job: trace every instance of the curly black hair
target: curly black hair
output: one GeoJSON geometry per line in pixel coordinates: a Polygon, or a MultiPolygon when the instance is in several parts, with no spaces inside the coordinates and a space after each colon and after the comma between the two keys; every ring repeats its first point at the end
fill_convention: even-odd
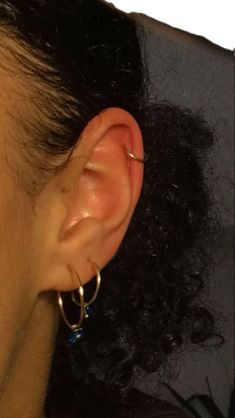
{"type": "MultiPolygon", "coordinates": [[[[210,307],[206,297],[206,285],[210,277],[211,245],[220,228],[219,217],[214,206],[213,189],[207,182],[205,171],[209,151],[215,140],[214,128],[207,123],[200,112],[192,114],[190,110],[164,101],[148,102],[150,88],[148,70],[142,55],[141,41],[144,45],[143,31],[134,18],[101,0],[0,0],[0,33],[5,53],[11,54],[31,88],[28,94],[33,111],[23,118],[19,116],[17,122],[24,135],[26,146],[20,150],[32,174],[23,179],[25,189],[32,199],[39,194],[52,176],[59,172],[68,161],[78,138],[91,118],[108,107],[121,107],[131,113],[136,119],[142,131],[147,159],[142,193],[129,228],[117,254],[102,271],[102,284],[94,313],[86,323],[86,337],[73,347],[68,348],[65,341],[68,330],[62,319],[59,327],[45,406],[46,417],[86,418],[99,417],[118,417],[118,408],[134,400],[135,378],[140,371],[159,372],[159,382],[163,370],[170,370],[171,359],[187,347],[219,347],[223,340],[219,333],[215,307],[210,307]],[[61,164],[56,166],[54,157],[61,156],[61,164]]],[[[67,307],[71,318],[77,314],[72,304],[67,307]]],[[[87,292],[91,291],[92,283],[88,283],[87,292]]]]}

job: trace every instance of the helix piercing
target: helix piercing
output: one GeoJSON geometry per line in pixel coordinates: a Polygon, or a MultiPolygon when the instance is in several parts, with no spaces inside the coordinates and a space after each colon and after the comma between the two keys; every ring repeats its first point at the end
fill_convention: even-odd
{"type": "Polygon", "coordinates": [[[145,163],[145,160],[135,156],[135,155],[126,148],[127,153],[128,157],[138,162],[145,163]]]}

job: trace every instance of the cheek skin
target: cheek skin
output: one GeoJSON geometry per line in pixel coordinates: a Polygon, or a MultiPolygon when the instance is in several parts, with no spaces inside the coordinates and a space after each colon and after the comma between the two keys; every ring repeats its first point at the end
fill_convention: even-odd
{"type": "Polygon", "coordinates": [[[16,287],[18,289],[21,272],[26,274],[29,266],[28,262],[30,259],[30,251],[32,251],[31,233],[32,217],[32,211],[30,205],[25,196],[14,183],[2,170],[0,174],[0,283],[5,287],[9,287],[12,293],[16,287]],[[7,280],[6,276],[6,272],[13,275],[10,280],[7,280]],[[14,271],[18,280],[14,284],[14,271]]]}
{"type": "MultiPolygon", "coordinates": [[[[11,311],[14,310],[14,306],[21,305],[21,316],[27,307],[26,301],[32,297],[32,287],[33,283],[32,270],[30,263],[33,248],[32,237],[32,226],[33,216],[31,207],[24,194],[16,185],[6,172],[2,169],[0,175],[0,291],[0,319],[6,314],[11,317],[11,311]],[[1,312],[1,308],[5,309],[5,314],[1,312]]],[[[3,167],[3,162],[0,155],[0,166],[3,167]]]]}
{"type": "Polygon", "coordinates": [[[13,177],[9,176],[4,169],[4,161],[0,156],[0,165],[1,169],[0,174],[0,332],[2,344],[0,346],[0,387],[4,380],[11,361],[11,355],[15,352],[17,353],[25,334],[26,325],[29,321],[35,300],[35,276],[31,259],[33,251],[32,229],[33,221],[33,216],[32,209],[25,195],[13,181],[13,177]]]}

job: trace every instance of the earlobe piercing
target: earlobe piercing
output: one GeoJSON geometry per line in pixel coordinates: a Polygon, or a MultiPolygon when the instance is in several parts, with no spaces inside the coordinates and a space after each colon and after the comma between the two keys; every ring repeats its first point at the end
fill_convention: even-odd
{"type": "Polygon", "coordinates": [[[96,289],[94,294],[92,298],[87,302],[85,302],[84,297],[84,289],[79,275],[75,269],[72,266],[68,265],[70,271],[73,276],[76,276],[79,286],[76,290],[79,296],[80,302],[76,299],[74,292],[76,291],[71,291],[71,299],[76,305],[80,307],[79,318],[78,322],[74,324],[70,323],[64,309],[63,300],[59,291],[57,293],[57,300],[60,310],[62,316],[64,321],[71,331],[66,340],[68,347],[74,344],[83,337],[85,336],[85,332],[82,326],[83,320],[88,318],[93,312],[93,306],[89,306],[96,300],[100,287],[101,281],[101,277],[99,268],[96,263],[89,259],[93,266],[96,274],[96,289]]]}

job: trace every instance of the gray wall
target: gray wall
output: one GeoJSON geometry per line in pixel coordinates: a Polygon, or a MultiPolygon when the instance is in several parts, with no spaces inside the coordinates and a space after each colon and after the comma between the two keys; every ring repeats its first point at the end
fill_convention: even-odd
{"type": "MultiPolygon", "coordinates": [[[[132,13],[134,17],[144,28],[146,40],[142,43],[144,60],[148,63],[152,83],[150,101],[157,101],[166,99],[175,104],[185,106],[195,111],[200,109],[204,116],[214,127],[217,140],[210,157],[208,172],[211,176],[211,166],[214,173],[210,180],[211,185],[214,189],[215,203],[220,213],[223,227],[223,237],[218,248],[214,248],[213,252],[217,263],[211,272],[211,280],[208,290],[208,299],[219,309],[224,318],[222,333],[226,340],[224,346],[216,352],[198,352],[184,353],[176,366],[176,378],[171,385],[185,397],[201,392],[209,394],[205,379],[207,375],[211,384],[212,392],[217,404],[226,416],[228,409],[228,400],[232,387],[234,375],[234,256],[233,252],[234,244],[234,59],[233,52],[222,48],[201,37],[177,29],[141,14],[132,13]]],[[[154,374],[136,385],[144,391],[154,395],[154,374]]],[[[163,391],[161,395],[175,404],[174,398],[163,391]]],[[[207,417],[206,412],[202,411],[203,417],[207,417]]]]}

